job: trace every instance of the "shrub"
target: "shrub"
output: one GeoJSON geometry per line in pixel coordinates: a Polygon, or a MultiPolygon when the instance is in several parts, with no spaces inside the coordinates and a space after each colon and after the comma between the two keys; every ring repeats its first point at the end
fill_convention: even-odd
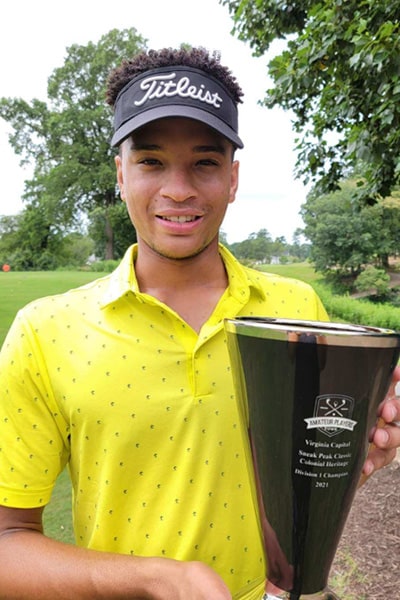
{"type": "Polygon", "coordinates": [[[101,261],[97,261],[91,264],[90,266],[90,270],[96,272],[111,272],[117,267],[120,262],[119,260],[105,260],[101,261]]]}
{"type": "Polygon", "coordinates": [[[354,283],[355,288],[359,291],[367,291],[372,289],[376,290],[378,295],[383,296],[389,293],[389,288],[390,276],[383,269],[379,269],[369,264],[357,277],[354,283]]]}
{"type": "Polygon", "coordinates": [[[382,303],[375,303],[365,300],[359,300],[346,296],[342,296],[333,294],[329,287],[320,283],[312,284],[320,297],[331,319],[334,320],[369,326],[393,329],[400,332],[400,308],[382,303]]]}

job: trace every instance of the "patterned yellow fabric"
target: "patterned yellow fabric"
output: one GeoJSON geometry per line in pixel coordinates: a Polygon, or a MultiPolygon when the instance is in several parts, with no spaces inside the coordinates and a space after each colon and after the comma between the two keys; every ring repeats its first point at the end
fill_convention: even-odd
{"type": "Polygon", "coordinates": [[[33,302],[19,313],[5,342],[0,359],[0,505],[24,508],[48,504],[57,475],[68,463],[74,490],[74,526],[78,545],[126,554],[170,556],[183,560],[202,560],[219,572],[237,598],[252,600],[261,597],[266,568],[256,507],[246,428],[246,424],[241,424],[235,400],[222,319],[239,315],[263,315],[325,320],[326,314],[314,292],[306,284],[243,268],[222,246],[220,250],[229,275],[229,286],[199,336],[170,308],[138,290],[133,265],[137,247],[131,247],[115,273],[81,288],[33,302]]]}

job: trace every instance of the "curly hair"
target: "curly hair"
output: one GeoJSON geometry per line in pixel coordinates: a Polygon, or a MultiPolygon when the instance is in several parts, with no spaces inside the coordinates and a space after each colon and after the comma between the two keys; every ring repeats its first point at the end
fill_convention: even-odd
{"type": "Polygon", "coordinates": [[[122,88],[135,76],[148,70],[168,66],[187,66],[199,69],[211,75],[221,82],[230,93],[233,99],[237,103],[242,102],[243,93],[235,78],[229,69],[220,63],[220,54],[215,51],[210,54],[206,49],[201,47],[193,48],[182,47],[178,49],[166,48],[159,50],[150,50],[142,52],[131,59],[124,59],[120,66],[111,71],[107,81],[106,98],[107,103],[113,107],[117,97],[122,88]]]}

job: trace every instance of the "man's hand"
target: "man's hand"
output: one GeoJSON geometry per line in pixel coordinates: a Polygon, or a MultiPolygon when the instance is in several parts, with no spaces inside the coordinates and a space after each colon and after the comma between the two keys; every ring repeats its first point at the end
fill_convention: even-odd
{"type": "Polygon", "coordinates": [[[400,448],[400,397],[396,397],[396,386],[400,381],[400,368],[399,366],[394,369],[391,386],[385,399],[380,406],[378,414],[379,418],[378,426],[373,429],[370,439],[371,445],[363,470],[363,480],[370,476],[373,472],[391,463],[396,455],[397,448],[400,448]]]}
{"type": "MultiPolygon", "coordinates": [[[[199,562],[175,562],[176,570],[175,575],[173,567],[161,583],[160,588],[155,590],[154,598],[177,600],[179,599],[186,600],[232,600],[231,594],[220,576],[215,573],[209,566],[199,562]],[[168,589],[166,583],[169,582],[170,586],[168,589]]],[[[165,563],[169,559],[160,559],[165,563]]]]}

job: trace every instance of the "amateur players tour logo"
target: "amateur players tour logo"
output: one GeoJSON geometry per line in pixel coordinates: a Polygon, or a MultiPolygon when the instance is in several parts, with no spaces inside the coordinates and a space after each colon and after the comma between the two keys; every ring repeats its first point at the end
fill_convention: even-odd
{"type": "Polygon", "coordinates": [[[354,403],[354,399],[345,395],[333,394],[331,395],[323,395],[317,396],[314,408],[314,416],[310,418],[304,419],[307,425],[307,429],[317,429],[322,433],[330,437],[332,437],[344,430],[352,431],[358,422],[351,419],[353,413],[354,403]]]}

